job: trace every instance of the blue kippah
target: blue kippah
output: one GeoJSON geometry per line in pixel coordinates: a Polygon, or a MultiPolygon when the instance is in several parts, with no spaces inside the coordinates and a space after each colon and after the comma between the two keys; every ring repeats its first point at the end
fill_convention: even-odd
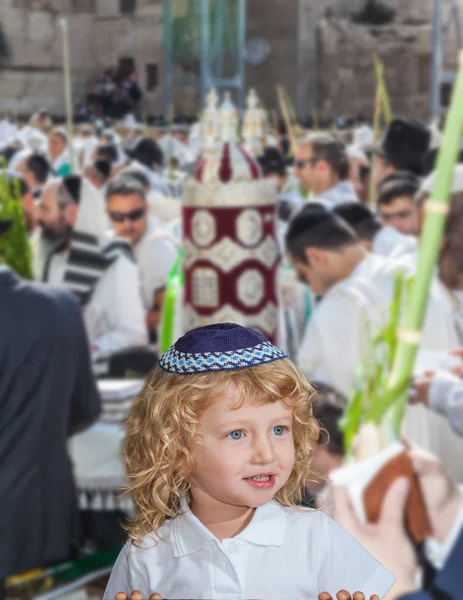
{"type": "Polygon", "coordinates": [[[220,323],[203,327],[190,331],[182,337],[160,358],[159,365],[165,371],[178,374],[190,374],[203,372],[242,369],[273,362],[287,357],[288,356],[272,344],[258,331],[232,323],[220,323]]]}

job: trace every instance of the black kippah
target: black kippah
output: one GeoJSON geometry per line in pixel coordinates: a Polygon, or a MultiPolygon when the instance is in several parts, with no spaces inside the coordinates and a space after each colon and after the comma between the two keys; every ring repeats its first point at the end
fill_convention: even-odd
{"type": "Polygon", "coordinates": [[[374,218],[374,214],[369,208],[362,204],[358,202],[347,203],[341,204],[335,207],[334,212],[342,218],[349,224],[354,227],[357,224],[362,222],[366,220],[370,220],[374,218]]]}
{"type": "Polygon", "coordinates": [[[63,183],[64,187],[75,203],[79,204],[80,200],[81,186],[82,181],[79,175],[69,175],[63,178],[63,183]]]}
{"type": "Polygon", "coordinates": [[[96,160],[94,164],[94,168],[99,172],[104,179],[106,179],[110,176],[111,172],[111,164],[108,160],[104,160],[100,159],[102,160],[96,160]]]}

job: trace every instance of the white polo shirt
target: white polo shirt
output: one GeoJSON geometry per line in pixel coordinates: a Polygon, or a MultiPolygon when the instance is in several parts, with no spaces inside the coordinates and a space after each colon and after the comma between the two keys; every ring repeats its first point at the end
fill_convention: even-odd
{"type": "Polygon", "coordinates": [[[334,598],[339,590],[362,591],[367,598],[376,593],[382,599],[397,579],[375,559],[347,532],[323,512],[305,509],[297,510],[281,507],[275,500],[257,509],[249,525],[234,538],[220,541],[187,509],[184,514],[166,522],[158,532],[164,540],[153,546],[154,536],[147,536],[139,548],[127,543],[118,557],[103,598],[112,600],[119,591],[129,593],[137,588],[147,598],[156,591],[165,599],[203,599],[226,600],[250,599],[269,600],[287,598],[294,600],[317,600],[318,594],[327,590],[334,598]]]}

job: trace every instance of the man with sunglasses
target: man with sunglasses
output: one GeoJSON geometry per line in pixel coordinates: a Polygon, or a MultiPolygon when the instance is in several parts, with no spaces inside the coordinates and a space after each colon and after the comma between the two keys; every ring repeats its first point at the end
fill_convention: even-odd
{"type": "Polygon", "coordinates": [[[138,270],[129,245],[123,240],[109,239],[108,222],[103,198],[97,189],[82,177],[73,175],[60,179],[53,179],[45,186],[38,209],[38,223],[41,230],[34,246],[34,270],[36,279],[72,291],[79,300],[82,309],[88,337],[90,341],[93,360],[103,359],[135,347],[146,347],[148,339],[139,284],[138,270]]]}
{"type": "Polygon", "coordinates": [[[107,212],[116,236],[128,240],[132,246],[133,252],[138,265],[141,282],[141,290],[148,328],[152,341],[156,340],[157,328],[160,322],[164,291],[169,273],[176,259],[177,252],[169,237],[161,232],[155,220],[149,217],[148,204],[144,187],[137,179],[126,174],[122,174],[110,183],[106,192],[107,212]]]}
{"type": "Polygon", "coordinates": [[[299,145],[296,151],[294,165],[294,173],[300,180],[302,184],[310,193],[309,201],[317,202],[331,209],[340,204],[346,202],[359,201],[352,184],[348,179],[349,175],[349,163],[346,146],[343,142],[326,133],[319,133],[311,135],[299,145]]]}

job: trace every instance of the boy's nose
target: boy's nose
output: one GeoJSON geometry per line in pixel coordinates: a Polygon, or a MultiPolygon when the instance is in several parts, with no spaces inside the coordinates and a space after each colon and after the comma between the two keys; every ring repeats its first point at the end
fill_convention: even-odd
{"type": "Polygon", "coordinates": [[[274,453],[273,446],[270,439],[266,438],[258,438],[255,442],[253,450],[254,450],[253,457],[254,462],[260,464],[268,464],[274,461],[275,458],[274,453]]]}

